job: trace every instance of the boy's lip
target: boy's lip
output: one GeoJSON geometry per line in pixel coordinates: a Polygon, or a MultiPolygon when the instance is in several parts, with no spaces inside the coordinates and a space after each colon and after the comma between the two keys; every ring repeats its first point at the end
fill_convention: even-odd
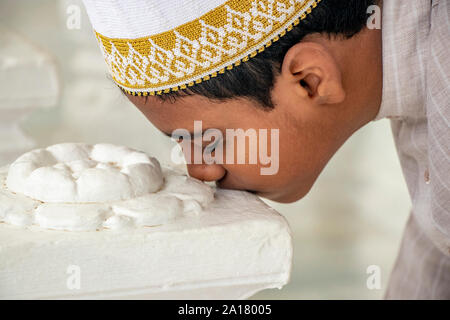
{"type": "Polygon", "coordinates": [[[238,188],[234,186],[228,181],[226,181],[228,177],[228,172],[225,172],[224,176],[220,179],[215,182],[217,187],[224,189],[240,190],[244,190],[242,188],[238,188]]]}
{"type": "Polygon", "coordinates": [[[220,179],[215,182],[215,183],[218,188],[227,189],[239,189],[232,186],[226,181],[225,180],[227,176],[227,173],[225,173],[225,175],[220,179]]]}

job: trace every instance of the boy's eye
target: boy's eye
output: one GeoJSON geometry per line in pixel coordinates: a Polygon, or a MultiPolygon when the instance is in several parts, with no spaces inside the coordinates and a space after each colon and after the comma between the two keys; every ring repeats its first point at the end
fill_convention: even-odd
{"type": "Polygon", "coordinates": [[[173,136],[172,135],[171,140],[177,143],[180,143],[184,141],[184,137],[182,136],[173,136]]]}

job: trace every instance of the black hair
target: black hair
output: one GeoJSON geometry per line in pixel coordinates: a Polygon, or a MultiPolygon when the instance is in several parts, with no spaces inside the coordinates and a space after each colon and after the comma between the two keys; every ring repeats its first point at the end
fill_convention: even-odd
{"type": "Polygon", "coordinates": [[[279,74],[283,59],[289,48],[301,41],[307,35],[316,33],[332,37],[342,37],[347,40],[361,31],[365,26],[369,15],[366,11],[370,5],[376,4],[379,0],[322,0],[312,12],[296,26],[277,41],[256,56],[216,77],[179,91],[167,93],[157,96],[161,99],[173,101],[178,97],[188,95],[200,95],[215,100],[221,101],[233,98],[240,97],[252,99],[267,109],[273,108],[273,103],[271,97],[271,91],[275,81],[275,77],[279,74]]]}

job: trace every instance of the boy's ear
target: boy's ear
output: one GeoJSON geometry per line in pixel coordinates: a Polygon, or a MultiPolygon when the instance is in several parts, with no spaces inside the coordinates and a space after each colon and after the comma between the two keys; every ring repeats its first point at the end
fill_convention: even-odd
{"type": "Polygon", "coordinates": [[[281,76],[287,83],[292,90],[303,98],[311,99],[318,104],[334,104],[343,102],[345,98],[345,93],[342,81],[341,72],[337,62],[326,47],[320,44],[312,42],[299,42],[288,50],[283,61],[281,72],[281,76]]]}

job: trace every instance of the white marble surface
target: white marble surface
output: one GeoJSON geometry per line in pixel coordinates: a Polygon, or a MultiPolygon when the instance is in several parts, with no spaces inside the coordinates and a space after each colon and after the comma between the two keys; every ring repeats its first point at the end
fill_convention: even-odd
{"type": "Polygon", "coordinates": [[[109,230],[74,232],[47,229],[37,226],[18,227],[0,223],[0,299],[120,299],[127,298],[184,299],[244,299],[265,288],[280,288],[288,281],[291,270],[292,252],[292,243],[290,231],[284,218],[253,195],[248,193],[228,190],[217,190],[214,201],[197,216],[181,216],[170,222],[156,226],[135,228],[132,233],[128,230],[109,230]],[[74,265],[80,270],[78,284],[76,291],[68,280],[67,269],[74,265]]]}
{"type": "MultiPolygon", "coordinates": [[[[287,218],[293,231],[294,247],[294,264],[290,283],[281,290],[266,290],[252,297],[258,299],[298,299],[309,298],[328,299],[332,298],[351,299],[382,298],[398,250],[402,231],[411,206],[391,136],[389,122],[382,120],[368,126],[353,136],[339,151],[324,171],[307,197],[297,203],[288,205],[270,204],[287,218]],[[381,290],[369,290],[365,284],[368,276],[366,272],[368,265],[379,265],[381,272],[381,290]]],[[[24,129],[42,146],[68,141],[81,141],[89,143],[108,142],[126,145],[152,153],[164,162],[169,162],[172,142],[155,130],[115,87],[108,78],[105,66],[90,29],[87,17],[82,15],[81,30],[67,30],[64,7],[71,4],[79,4],[79,0],[69,1],[39,0],[1,0],[0,5],[0,22],[32,38],[55,55],[62,75],[63,94],[57,109],[34,112],[24,124],[24,129]]]]}

